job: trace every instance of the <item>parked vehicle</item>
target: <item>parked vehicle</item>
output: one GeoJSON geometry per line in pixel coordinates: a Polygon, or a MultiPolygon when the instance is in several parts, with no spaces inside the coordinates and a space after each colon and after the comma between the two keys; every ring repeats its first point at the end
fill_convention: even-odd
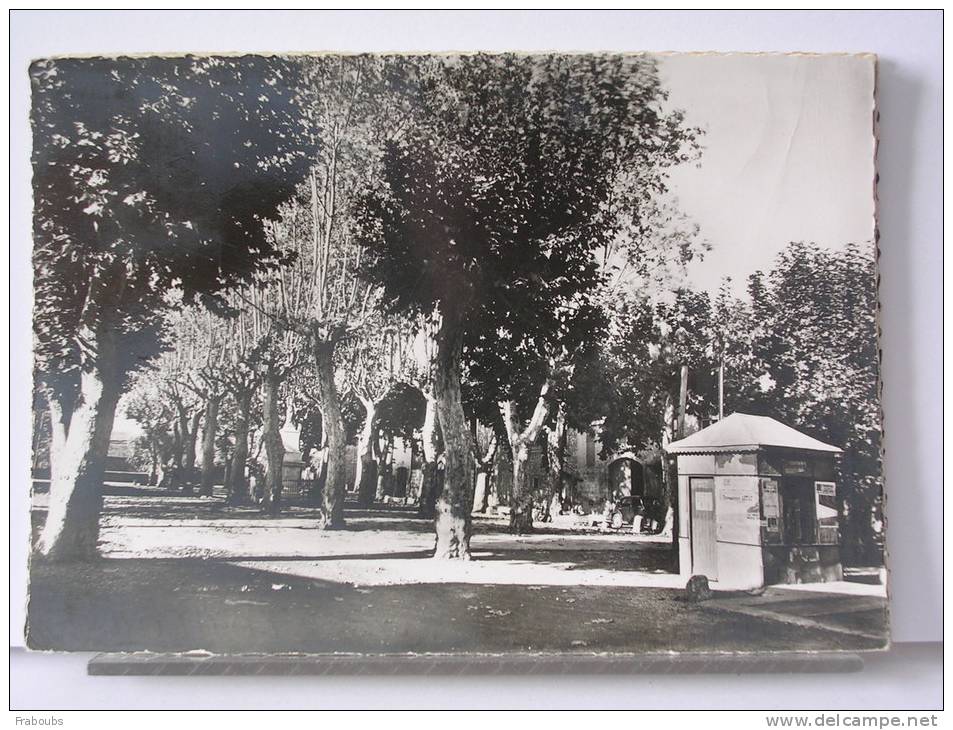
{"type": "MultiPolygon", "coordinates": [[[[626,525],[634,525],[637,517],[645,519],[646,513],[645,505],[641,496],[624,496],[618,499],[615,504],[606,521],[607,526],[617,530],[626,525]]],[[[639,523],[639,531],[641,531],[641,524],[642,520],[640,518],[639,523]]]]}

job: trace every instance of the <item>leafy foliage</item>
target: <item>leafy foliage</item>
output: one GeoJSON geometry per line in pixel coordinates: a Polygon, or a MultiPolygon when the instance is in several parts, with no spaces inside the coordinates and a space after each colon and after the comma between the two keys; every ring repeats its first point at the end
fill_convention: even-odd
{"type": "Polygon", "coordinates": [[[681,364],[689,366],[688,409],[704,425],[717,418],[717,368],[724,362],[725,414],[737,411],[771,416],[845,450],[841,472],[846,559],[875,562],[882,537],[878,533],[881,488],[875,259],[865,247],[851,244],[840,251],[825,250],[813,244],[792,243],[780,254],[770,274],[756,273],[749,278],[749,299],[734,298],[726,283],[713,299],[706,293],[677,288],[669,300],[655,304],[634,294],[621,299],[611,308],[613,324],[601,355],[606,380],[585,391],[605,414],[600,435],[607,452],[624,446],[636,449],[655,446],[677,400],[681,364]]]}
{"type": "Polygon", "coordinates": [[[851,244],[841,251],[828,251],[810,243],[793,243],[783,252],[768,277],[757,274],[749,281],[755,315],[762,323],[754,352],[764,362],[773,384],[768,396],[777,416],[818,438],[843,448],[842,476],[846,504],[845,545],[850,560],[875,559],[881,537],[876,528],[882,492],[880,459],[881,433],[879,398],[879,356],[877,340],[877,285],[876,262],[869,247],[851,244]]]}
{"type": "Polygon", "coordinates": [[[379,428],[384,434],[400,437],[409,442],[415,437],[415,433],[423,427],[426,408],[426,400],[418,389],[404,383],[397,383],[387,394],[380,403],[377,414],[379,428]]]}
{"type": "Polygon", "coordinates": [[[593,252],[638,228],[645,201],[665,190],[665,169],[688,158],[693,132],[684,127],[680,114],[662,111],[663,92],[652,61],[641,57],[479,55],[422,61],[410,81],[421,113],[416,124],[387,146],[383,161],[387,189],[367,196],[361,236],[378,243],[367,266],[368,275],[383,286],[391,308],[429,313],[438,303],[466,316],[465,357],[473,402],[479,392],[486,410],[502,399],[533,401],[557,364],[566,370],[606,325],[590,296],[604,278],[593,252]]]}
{"type": "Polygon", "coordinates": [[[295,86],[293,63],[275,57],[62,59],[36,62],[30,69],[33,87],[34,173],[34,261],[37,269],[35,323],[38,363],[44,374],[69,377],[80,365],[79,327],[108,327],[126,338],[124,372],[152,356],[162,312],[175,302],[172,289],[185,301],[212,295],[274,258],[271,244],[264,235],[263,221],[291,191],[304,162],[289,90],[295,86]]]}

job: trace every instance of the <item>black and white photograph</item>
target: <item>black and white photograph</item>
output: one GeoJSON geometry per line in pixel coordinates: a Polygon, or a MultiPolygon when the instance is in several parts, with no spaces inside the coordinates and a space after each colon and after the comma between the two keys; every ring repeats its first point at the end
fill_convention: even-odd
{"type": "Polygon", "coordinates": [[[889,643],[881,412],[876,204],[877,58],[872,54],[482,53],[322,54],[51,57],[31,64],[34,274],[31,535],[27,645],[34,650],[233,654],[473,655],[631,655],[885,650],[889,643]]]}

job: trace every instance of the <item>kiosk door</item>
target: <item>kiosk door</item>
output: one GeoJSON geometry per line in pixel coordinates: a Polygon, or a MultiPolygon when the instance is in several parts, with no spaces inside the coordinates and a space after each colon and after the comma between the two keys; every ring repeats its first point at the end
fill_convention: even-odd
{"type": "Polygon", "coordinates": [[[691,512],[692,574],[704,576],[713,581],[718,579],[715,509],[714,480],[710,478],[700,478],[690,477],[691,512]]]}

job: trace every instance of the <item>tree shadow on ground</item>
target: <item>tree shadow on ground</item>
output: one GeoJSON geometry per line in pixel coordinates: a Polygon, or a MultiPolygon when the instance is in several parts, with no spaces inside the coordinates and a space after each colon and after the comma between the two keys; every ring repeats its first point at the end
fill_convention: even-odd
{"type": "Polygon", "coordinates": [[[542,651],[547,652],[599,651],[622,652],[822,650],[875,648],[876,642],[842,634],[802,628],[755,617],[700,611],[697,606],[676,601],[678,590],[608,586],[537,586],[446,583],[359,587],[206,560],[121,559],[67,566],[35,560],[31,568],[28,644],[33,648],[78,651],[184,651],[202,649],[218,653],[329,652],[393,653],[542,651]]]}
{"type": "MultiPolygon", "coordinates": [[[[103,507],[103,515],[145,519],[188,520],[193,519],[251,521],[276,523],[283,519],[307,519],[320,520],[322,513],[321,508],[302,499],[297,499],[284,505],[279,515],[266,514],[257,504],[229,505],[223,496],[204,497],[173,492],[165,492],[157,495],[150,493],[107,495],[103,507]]],[[[431,526],[433,520],[417,517],[415,508],[395,506],[364,509],[346,502],[345,509],[345,519],[358,520],[359,526],[370,520],[378,524],[383,522],[399,527],[411,525],[431,526]]]]}
{"type": "Polygon", "coordinates": [[[672,550],[645,550],[641,549],[623,550],[583,550],[561,549],[557,550],[535,549],[510,550],[493,548],[488,554],[481,553],[477,559],[488,562],[501,561],[538,565],[569,565],[565,570],[589,570],[634,571],[650,573],[677,573],[677,554],[672,550]]]}
{"type": "MultiPolygon", "coordinates": [[[[177,493],[165,493],[158,497],[149,492],[135,495],[110,495],[106,497],[102,512],[104,518],[124,518],[169,521],[183,521],[206,520],[220,522],[236,522],[255,527],[280,527],[283,520],[312,520],[317,524],[323,514],[319,507],[297,501],[284,507],[278,516],[263,513],[257,505],[229,505],[223,497],[202,497],[177,493]]],[[[345,531],[356,532],[372,530],[401,531],[415,533],[429,533],[433,531],[433,519],[418,516],[416,508],[396,505],[376,505],[370,508],[362,508],[354,503],[345,503],[345,531]]],[[[475,533],[490,535],[511,535],[508,525],[504,519],[478,515],[473,521],[475,533]]],[[[571,530],[543,524],[534,526],[533,531],[521,537],[567,535],[571,530]]],[[[596,530],[572,530],[574,534],[600,534],[596,530]]]]}
{"type": "MultiPolygon", "coordinates": [[[[650,550],[585,550],[563,549],[554,550],[538,549],[494,549],[477,549],[471,562],[486,563],[506,563],[525,566],[553,566],[568,571],[600,570],[637,572],[659,574],[672,574],[677,572],[677,556],[672,551],[650,550]]],[[[225,562],[229,563],[250,562],[280,563],[293,562],[376,561],[399,560],[420,560],[432,558],[433,549],[424,550],[365,553],[349,553],[280,556],[268,555],[232,555],[207,558],[209,562],[225,562]]]]}

